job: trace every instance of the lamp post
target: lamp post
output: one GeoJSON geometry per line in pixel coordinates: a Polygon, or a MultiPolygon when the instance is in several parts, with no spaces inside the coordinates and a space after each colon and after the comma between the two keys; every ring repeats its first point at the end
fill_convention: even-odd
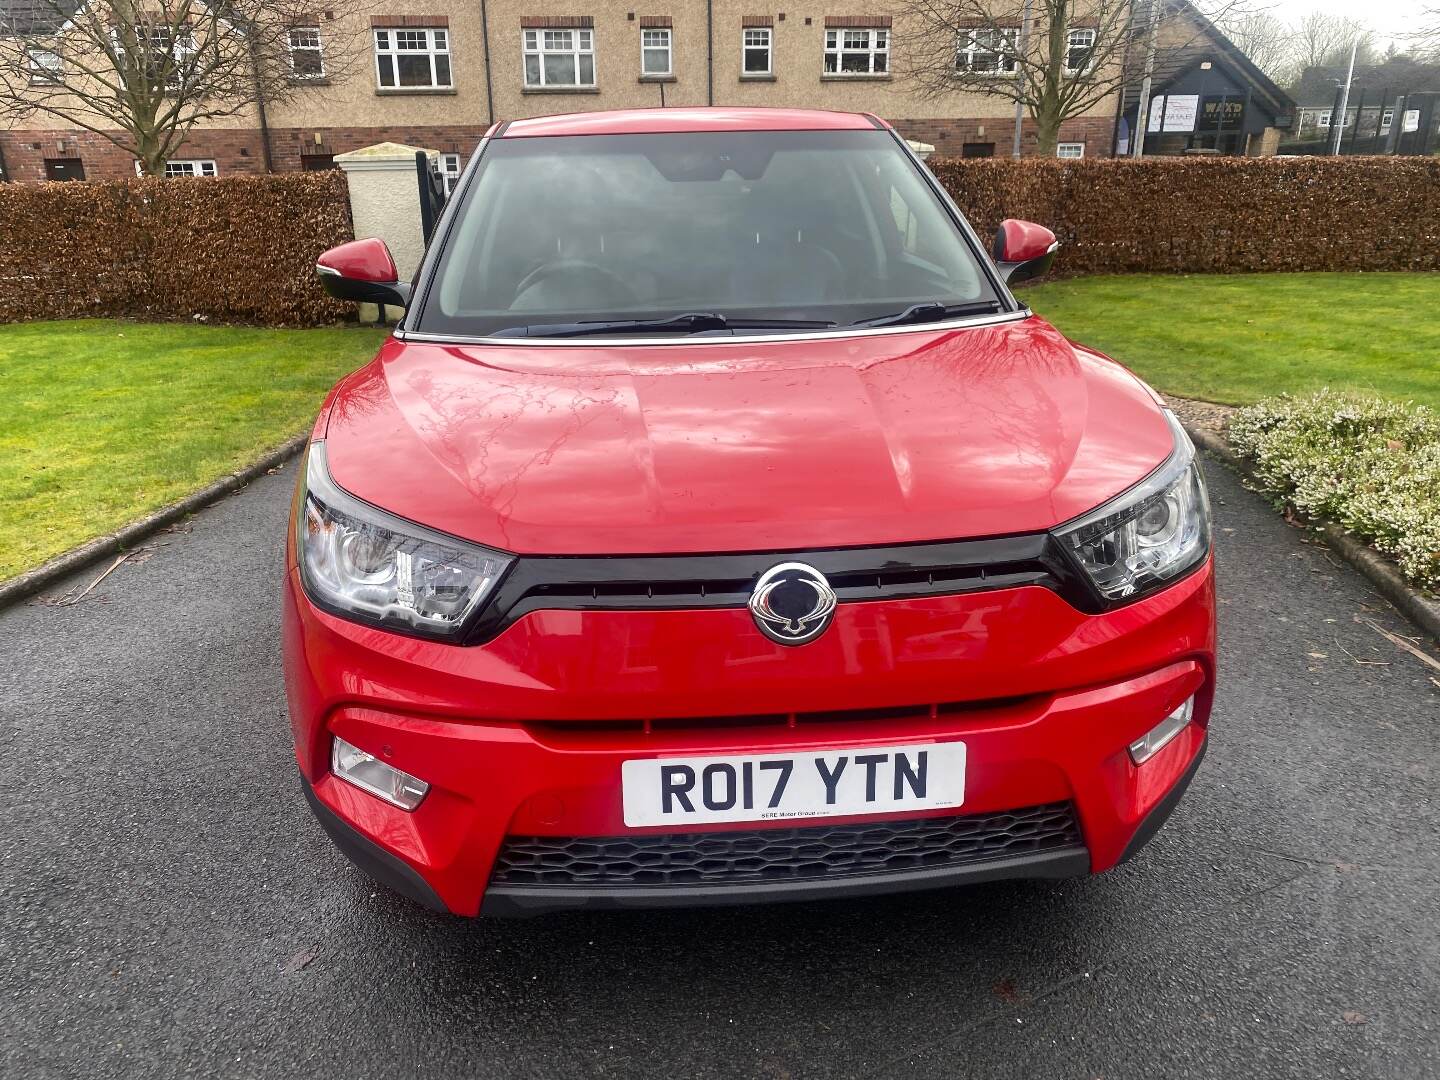
{"type": "Polygon", "coordinates": [[[1332,132],[1333,142],[1331,156],[1339,155],[1341,151],[1341,143],[1348,110],[1348,102],[1353,76],[1359,40],[1358,35],[1352,45],[1347,75],[1340,97],[1338,122],[1332,117],[1332,132]]]}
{"type": "Polygon", "coordinates": [[[1189,138],[1187,149],[1193,149],[1204,117],[1204,108],[1205,88],[1208,75],[1213,66],[1211,61],[1207,60],[1199,65],[1201,74],[1199,84],[1197,106],[1195,113],[1195,119],[1192,131],[1189,138]]]}

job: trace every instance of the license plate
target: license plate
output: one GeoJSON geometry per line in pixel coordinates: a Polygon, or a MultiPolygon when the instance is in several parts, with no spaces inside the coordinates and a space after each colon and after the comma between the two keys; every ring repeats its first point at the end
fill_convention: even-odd
{"type": "Polygon", "coordinates": [[[961,741],[812,752],[734,756],[628,760],[622,763],[623,820],[630,827],[879,814],[957,807],[964,802],[966,747],[961,741]]]}

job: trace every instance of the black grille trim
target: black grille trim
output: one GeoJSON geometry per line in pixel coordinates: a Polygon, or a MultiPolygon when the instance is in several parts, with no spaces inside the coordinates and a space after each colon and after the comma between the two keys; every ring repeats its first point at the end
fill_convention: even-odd
{"type": "Polygon", "coordinates": [[[721,886],[828,880],[956,868],[1053,852],[1084,853],[1085,847],[1073,804],[1061,802],[1003,812],[902,821],[877,821],[859,825],[814,826],[762,830],[599,837],[510,836],[503,844],[492,874],[491,885],[535,887],[556,891],[635,888],[721,886]]]}
{"type": "Polygon", "coordinates": [[[841,603],[938,596],[1033,585],[1055,590],[1083,612],[1102,611],[1097,595],[1047,533],[944,543],[803,551],[661,556],[518,556],[465,637],[468,644],[488,641],[529,612],[546,609],[591,610],[650,610],[745,607],[758,577],[780,561],[802,561],[825,574],[841,603]]]}

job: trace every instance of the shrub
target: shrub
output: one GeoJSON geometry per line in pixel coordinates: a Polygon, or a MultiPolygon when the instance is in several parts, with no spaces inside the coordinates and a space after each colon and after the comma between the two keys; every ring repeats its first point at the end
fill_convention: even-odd
{"type": "Polygon", "coordinates": [[[1440,269],[1440,158],[1406,157],[1181,158],[1101,159],[1079,161],[933,158],[928,163],[987,243],[1004,217],[1030,219],[1053,229],[1063,244],[1055,268],[1061,274],[1154,272],[1221,273],[1264,271],[1395,271],[1440,269]]]}
{"type": "Polygon", "coordinates": [[[207,179],[140,179],[109,182],[0,186],[0,321],[110,316],[185,319],[197,316],[223,321],[302,325],[337,320],[353,309],[328,298],[315,281],[314,260],[325,249],[353,238],[346,184],[340,172],[207,179]]]}
{"type": "Polygon", "coordinates": [[[1257,478],[1266,490],[1285,499],[1308,517],[1332,521],[1363,538],[1394,559],[1409,582],[1431,590],[1440,589],[1440,414],[1426,407],[1368,396],[1326,390],[1304,397],[1281,396],[1237,411],[1230,420],[1229,439],[1236,452],[1253,463],[1257,478]]]}

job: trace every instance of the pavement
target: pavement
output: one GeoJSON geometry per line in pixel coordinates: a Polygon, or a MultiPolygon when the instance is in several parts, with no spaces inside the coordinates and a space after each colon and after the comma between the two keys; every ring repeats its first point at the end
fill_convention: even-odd
{"type": "Polygon", "coordinates": [[[1221,592],[1221,676],[1209,756],[1172,821],[1136,861],[1094,880],[996,885],[898,898],[717,911],[552,916],[517,922],[470,921],[429,913],[374,886],[336,852],[311,817],[297,784],[277,657],[282,533],[294,472],[289,465],[156,539],[73,604],[54,603],[93,582],[103,565],[0,617],[0,1075],[7,1077],[523,1077],[1364,1077],[1436,1077],[1440,1068],[1440,675],[1365,624],[1415,635],[1358,576],[1212,464],[1221,592]]]}

